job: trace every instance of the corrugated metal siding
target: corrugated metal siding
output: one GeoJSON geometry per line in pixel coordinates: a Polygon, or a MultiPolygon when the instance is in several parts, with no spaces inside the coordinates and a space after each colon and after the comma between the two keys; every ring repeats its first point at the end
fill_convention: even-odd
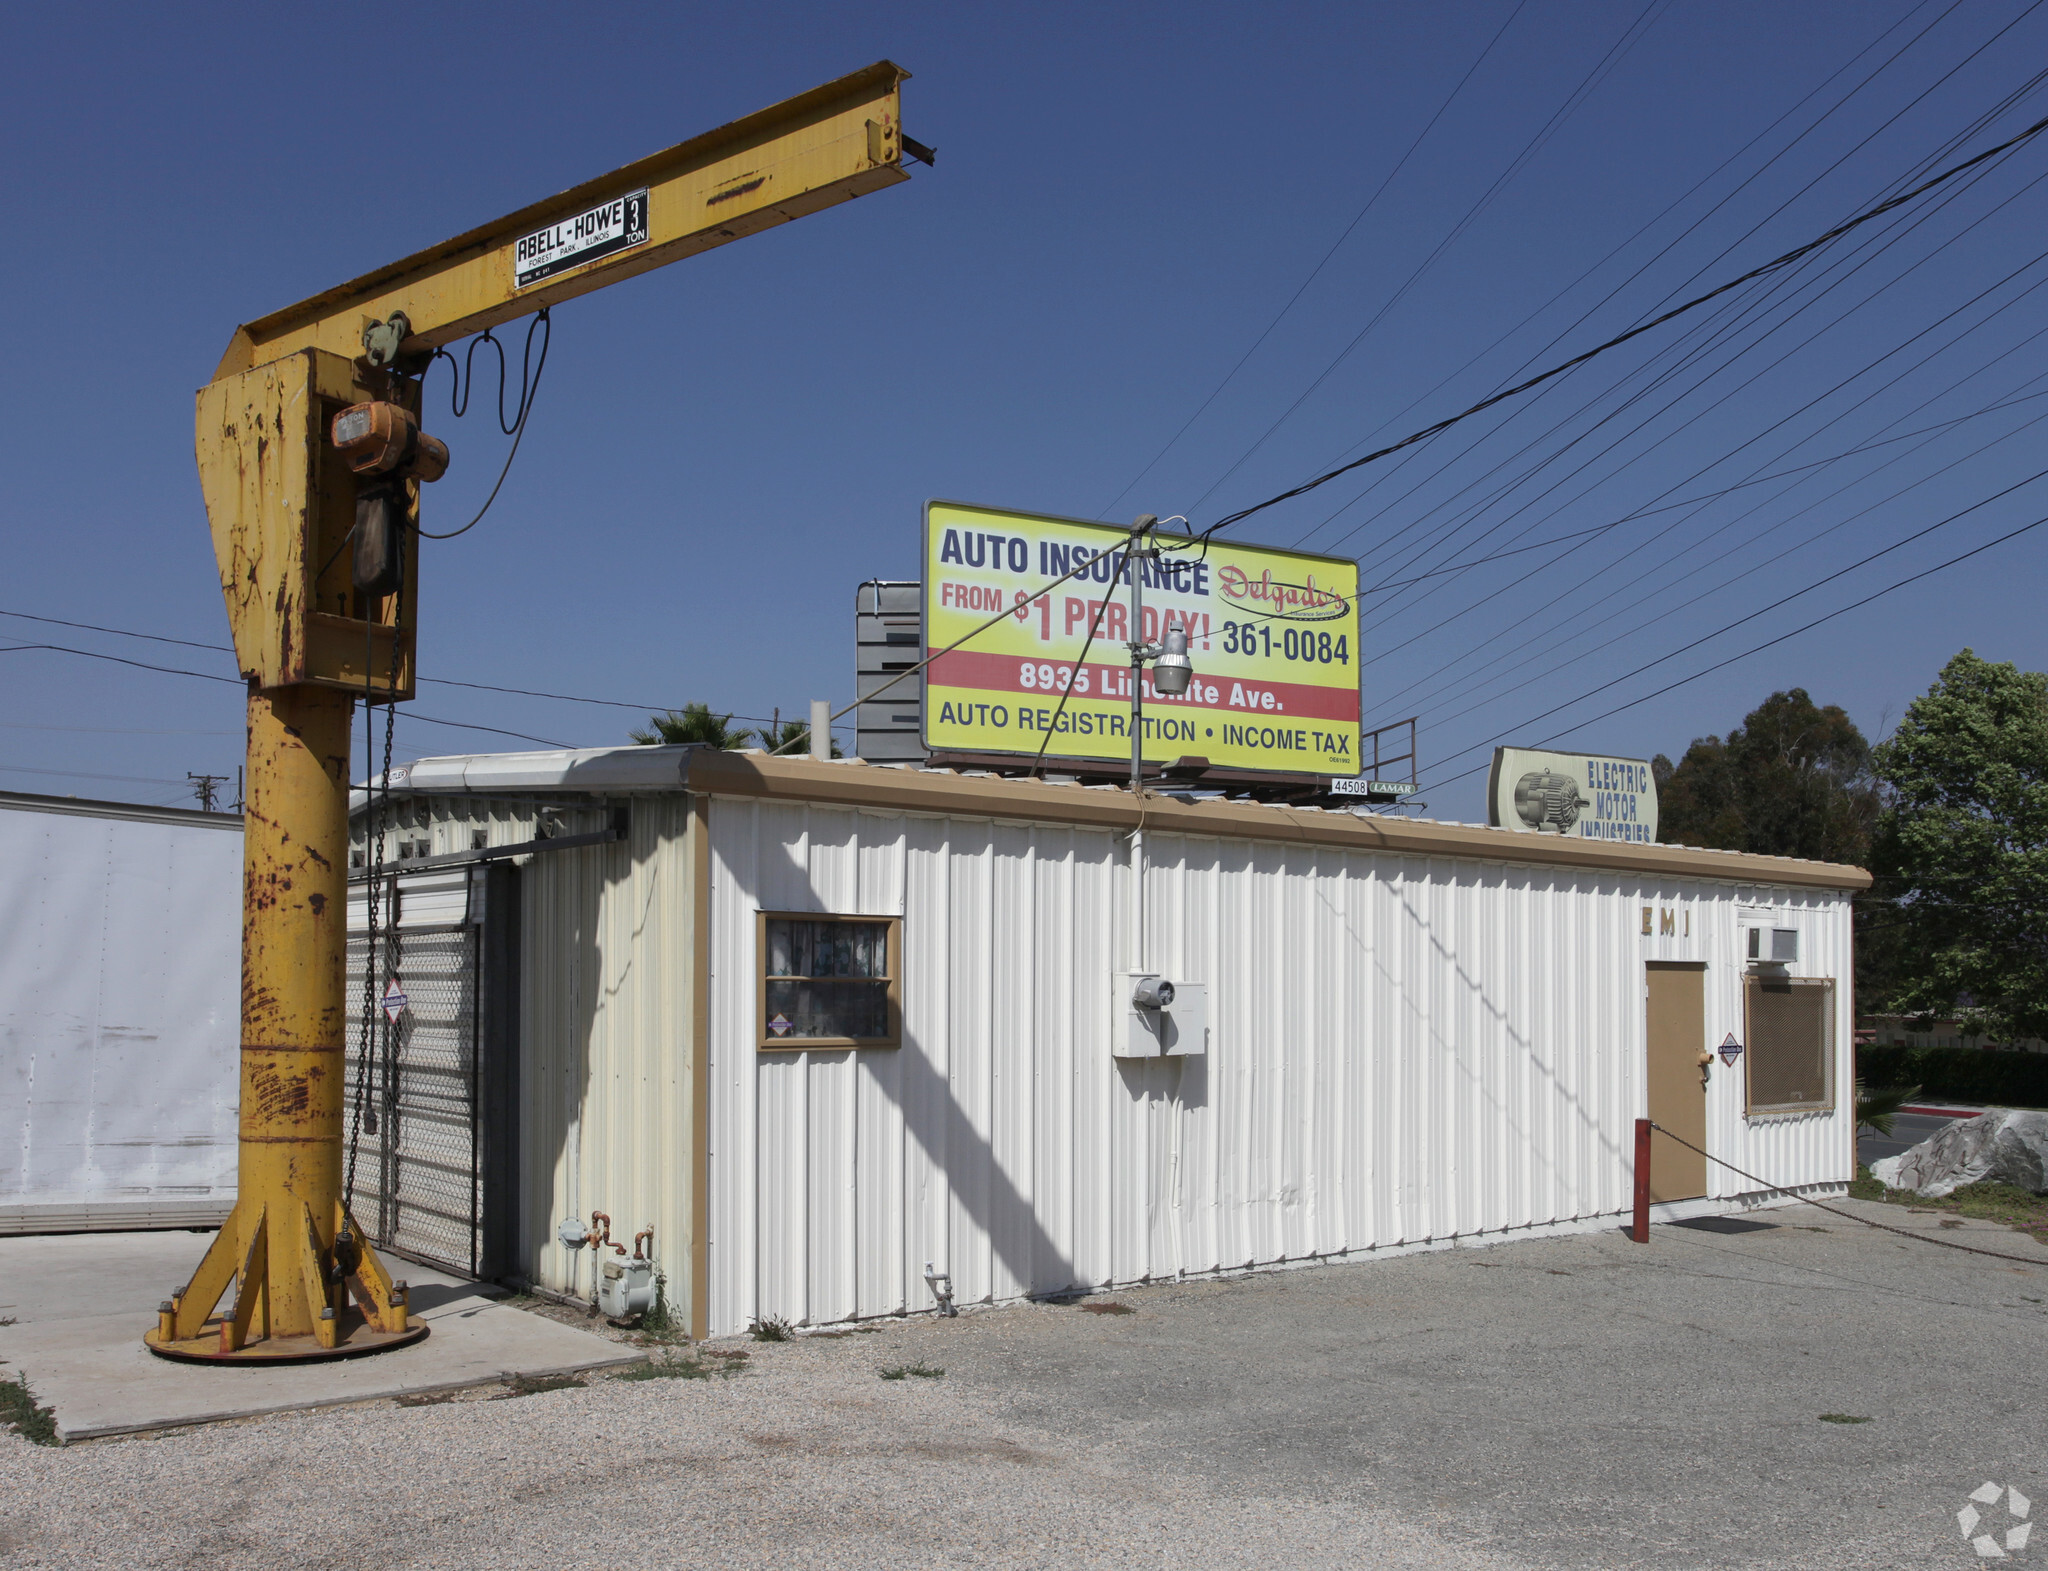
{"type": "MultiPolygon", "coordinates": [[[[521,1225],[532,1280],[562,1290],[577,1276],[587,1292],[591,1266],[558,1243],[555,1226],[564,1218],[604,1210],[622,1242],[645,1224],[656,1228],[656,1252],[675,1302],[687,1302],[691,1174],[686,1066],[690,1031],[691,898],[687,799],[674,795],[635,798],[629,838],[622,843],[536,855],[523,870],[521,1155],[525,1171],[521,1225]]],[[[605,825],[602,811],[563,814],[561,835],[594,832],[605,825]]]]}
{"type": "MultiPolygon", "coordinates": [[[[519,1269],[534,1283],[557,1291],[590,1290],[590,1251],[570,1252],[557,1241],[557,1225],[566,1217],[606,1211],[620,1241],[650,1223],[671,1303],[687,1305],[693,1204],[688,1056],[691,1026],[692,892],[688,797],[673,793],[633,795],[627,841],[522,857],[519,1269]]],[[[541,813],[557,837],[596,832],[609,823],[605,807],[513,798],[404,798],[395,805],[395,834],[424,834],[426,855],[467,851],[479,830],[488,846],[533,840],[541,813]]]]}
{"type": "MultiPolygon", "coordinates": [[[[1738,905],[1769,904],[1806,935],[1802,974],[1838,976],[1837,1111],[1748,1121],[1738,1071],[1713,1073],[1708,1122],[1715,1152],[1778,1184],[1840,1183],[1853,1172],[1847,1099],[1851,1054],[1847,899],[1695,882],[1665,889],[1592,873],[1187,837],[1148,836],[1147,957],[1152,970],[1210,984],[1211,1048],[1206,1058],[1132,1063],[1111,1058],[1112,980],[1124,966],[1130,892],[1123,840],[1093,831],[722,799],[711,805],[711,1327],[727,1333],[768,1315],[814,1324],[926,1307],[925,1262],[951,1273],[960,1303],[1272,1263],[1610,1215],[1629,1205],[1632,1122],[1643,1106],[1645,958],[1708,961],[1708,1041],[1741,1029],[1738,905]],[[898,1050],[756,1052],[754,914],[761,909],[904,916],[904,1046],[898,1050]],[[1683,934],[1641,936],[1641,906],[1686,910],[1683,934]]],[[[1714,1169],[1709,1193],[1729,1197],[1755,1187],[1714,1169]]]]}

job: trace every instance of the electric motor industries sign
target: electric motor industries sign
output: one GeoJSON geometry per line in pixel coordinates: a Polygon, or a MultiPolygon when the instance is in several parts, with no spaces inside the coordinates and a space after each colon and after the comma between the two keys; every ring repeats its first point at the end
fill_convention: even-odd
{"type": "Polygon", "coordinates": [[[1656,786],[1650,765],[1642,760],[1497,747],[1489,778],[1489,813],[1491,825],[1521,832],[1623,842],[1654,843],[1657,838],[1658,808],[1656,786]]]}
{"type": "MultiPolygon", "coordinates": [[[[995,753],[1126,762],[1131,752],[1130,585],[1127,528],[934,500],[926,506],[923,581],[925,655],[938,657],[927,670],[923,742],[934,752],[995,753]],[[939,653],[1003,610],[1009,613],[951,653],[939,653]]],[[[1353,561],[1215,540],[1206,551],[1163,534],[1159,560],[1140,560],[1144,642],[1159,644],[1169,627],[1185,627],[1195,674],[1184,696],[1168,698],[1145,677],[1143,757],[1159,764],[1196,756],[1222,768],[1354,778],[1359,772],[1357,567],[1353,561]]]]}

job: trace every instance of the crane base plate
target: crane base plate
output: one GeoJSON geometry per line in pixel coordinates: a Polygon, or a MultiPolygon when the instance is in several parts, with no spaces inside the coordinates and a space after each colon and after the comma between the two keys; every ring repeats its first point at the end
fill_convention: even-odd
{"type": "Polygon", "coordinates": [[[256,1338],[234,1352],[221,1351],[218,1320],[211,1320],[198,1336],[160,1344],[154,1329],[144,1334],[144,1345],[157,1356],[172,1360],[197,1363],[262,1366],[327,1361],[369,1355],[416,1343],[428,1334],[429,1327],[423,1323],[411,1325],[403,1332],[391,1333],[356,1324],[335,1347],[323,1347],[313,1335],[256,1338]]]}

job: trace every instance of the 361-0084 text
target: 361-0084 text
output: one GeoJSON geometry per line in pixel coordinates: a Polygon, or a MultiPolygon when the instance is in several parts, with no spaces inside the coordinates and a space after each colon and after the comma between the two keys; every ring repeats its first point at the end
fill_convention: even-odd
{"type": "Polygon", "coordinates": [[[1270,658],[1277,654],[1286,660],[1304,663],[1349,665],[1348,635],[1312,629],[1287,627],[1276,637],[1269,626],[1254,623],[1225,620],[1221,623],[1223,653],[1270,658]]]}

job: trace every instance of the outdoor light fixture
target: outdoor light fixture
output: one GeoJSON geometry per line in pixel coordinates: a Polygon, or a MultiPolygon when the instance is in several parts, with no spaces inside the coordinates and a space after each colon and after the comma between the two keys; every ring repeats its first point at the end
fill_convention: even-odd
{"type": "Polygon", "coordinates": [[[1153,684],[1161,694],[1170,697],[1181,697],[1188,689],[1194,670],[1188,651],[1188,635],[1185,625],[1175,624],[1165,630],[1162,649],[1153,663],[1153,684]]]}

